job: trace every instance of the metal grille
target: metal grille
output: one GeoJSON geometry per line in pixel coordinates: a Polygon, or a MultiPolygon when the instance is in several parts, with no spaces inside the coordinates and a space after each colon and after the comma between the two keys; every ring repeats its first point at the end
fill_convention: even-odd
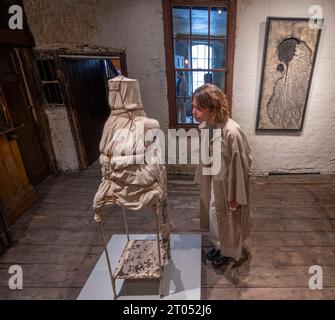
{"type": "Polygon", "coordinates": [[[63,99],[60,88],[57,76],[55,61],[49,58],[47,59],[38,60],[38,66],[40,77],[42,81],[42,86],[45,99],[48,104],[59,104],[63,105],[63,99]]]}

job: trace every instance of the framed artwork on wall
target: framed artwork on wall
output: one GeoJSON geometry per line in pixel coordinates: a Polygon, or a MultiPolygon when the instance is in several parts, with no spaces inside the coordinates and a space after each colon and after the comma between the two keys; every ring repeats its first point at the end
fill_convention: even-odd
{"type": "Polygon", "coordinates": [[[290,18],[268,17],[266,26],[261,78],[257,117],[256,130],[287,130],[300,131],[302,130],[313,72],[321,32],[321,28],[311,25],[309,18],[290,18]]]}

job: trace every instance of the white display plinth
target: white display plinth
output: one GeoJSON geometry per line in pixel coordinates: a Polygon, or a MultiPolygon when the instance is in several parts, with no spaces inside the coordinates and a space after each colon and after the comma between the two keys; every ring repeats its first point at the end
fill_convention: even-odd
{"type": "MultiPolygon", "coordinates": [[[[201,294],[201,234],[171,234],[171,258],[166,261],[164,276],[164,295],[163,299],[188,300],[200,300],[201,294]]],[[[114,297],[110,278],[105,253],[103,252],[82,290],[78,296],[78,300],[113,300],[114,297]]],[[[120,300],[134,299],[145,300],[152,300],[161,299],[159,296],[159,280],[124,280],[118,279],[116,282],[116,291],[120,300]]],[[[127,241],[127,237],[123,234],[113,235],[107,246],[111,261],[113,272],[127,241]]],[[[156,239],[156,235],[140,234],[130,234],[130,239],[149,240],[156,239]]]]}

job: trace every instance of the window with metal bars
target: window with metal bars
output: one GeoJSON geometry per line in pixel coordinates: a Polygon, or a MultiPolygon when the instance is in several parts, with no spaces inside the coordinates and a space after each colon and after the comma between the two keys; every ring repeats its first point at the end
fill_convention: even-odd
{"type": "Polygon", "coordinates": [[[197,124],[195,120],[192,116],[192,104],[191,100],[193,91],[204,83],[212,83],[219,87],[221,90],[231,96],[232,77],[228,77],[228,62],[233,59],[233,53],[232,36],[235,31],[231,24],[231,1],[193,1],[163,0],[166,53],[168,82],[168,93],[170,113],[170,127],[186,126],[193,126],[197,124]]]}
{"type": "Polygon", "coordinates": [[[50,58],[47,58],[38,60],[38,67],[40,78],[41,78],[44,97],[46,101],[49,105],[63,105],[63,99],[58,79],[57,77],[56,66],[54,59],[50,58]]]}

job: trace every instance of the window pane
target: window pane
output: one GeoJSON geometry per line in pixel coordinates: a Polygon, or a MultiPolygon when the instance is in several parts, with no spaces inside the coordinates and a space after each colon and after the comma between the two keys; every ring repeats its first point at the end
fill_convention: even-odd
{"type": "Polygon", "coordinates": [[[192,123],[192,101],[190,97],[188,98],[177,98],[177,116],[178,122],[179,124],[183,124],[187,123],[188,124],[192,123]]]}
{"type": "Polygon", "coordinates": [[[52,81],[57,80],[56,72],[56,68],[54,60],[50,59],[48,59],[44,61],[47,61],[47,69],[48,79],[46,80],[50,80],[52,81]]]}
{"type": "Polygon", "coordinates": [[[174,6],[172,10],[173,22],[173,35],[174,37],[181,36],[189,36],[190,34],[190,9],[187,7],[178,7],[174,6]]]}
{"type": "Polygon", "coordinates": [[[204,83],[213,83],[213,73],[211,72],[207,72],[209,73],[205,73],[204,76],[204,83]]]}
{"type": "Polygon", "coordinates": [[[192,8],[192,37],[193,35],[202,36],[208,36],[208,8],[206,7],[199,7],[195,8],[192,8]]]}
{"type": "Polygon", "coordinates": [[[46,80],[47,77],[44,70],[42,60],[39,60],[37,61],[39,73],[41,80],[46,80]]]}
{"type": "Polygon", "coordinates": [[[192,89],[191,72],[187,71],[176,71],[176,96],[179,97],[190,97],[192,94],[192,89]]]}
{"type": "Polygon", "coordinates": [[[44,94],[47,102],[51,104],[63,104],[63,102],[60,90],[58,83],[54,83],[50,84],[44,84],[43,87],[44,94]]]}
{"type": "Polygon", "coordinates": [[[223,72],[213,72],[213,81],[212,83],[222,90],[224,93],[225,91],[225,73],[223,72]]]}
{"type": "Polygon", "coordinates": [[[175,69],[182,68],[190,68],[190,57],[189,40],[175,40],[174,43],[175,64],[175,69]]]}
{"type": "Polygon", "coordinates": [[[54,60],[50,59],[44,59],[42,60],[38,60],[38,67],[40,76],[42,80],[47,81],[52,81],[57,80],[55,63],[54,60]]]}
{"type": "Polygon", "coordinates": [[[216,85],[224,91],[225,89],[226,46],[227,26],[227,9],[224,7],[209,7],[201,6],[200,1],[198,7],[186,6],[172,6],[172,18],[174,54],[175,70],[175,79],[177,122],[179,124],[197,124],[196,120],[192,116],[192,92],[205,83],[212,83],[216,85]],[[213,71],[221,69],[223,71],[213,71]]]}
{"type": "Polygon", "coordinates": [[[191,101],[192,91],[192,76],[191,71],[176,71],[176,95],[177,99],[176,103],[177,107],[177,115],[178,123],[192,123],[192,105],[191,101]]]}
{"type": "Polygon", "coordinates": [[[221,8],[217,7],[215,8],[211,8],[210,19],[210,35],[213,36],[226,36],[227,13],[227,8],[221,8]]]}
{"type": "Polygon", "coordinates": [[[205,80],[209,79],[208,78],[208,72],[206,71],[194,71],[193,74],[193,91],[205,83],[205,80]]]}
{"type": "Polygon", "coordinates": [[[208,42],[194,41],[192,41],[192,68],[195,69],[206,69],[211,68],[212,62],[212,48],[208,48],[208,42]]]}
{"type": "Polygon", "coordinates": [[[226,50],[225,41],[223,40],[213,40],[209,42],[213,53],[213,59],[212,68],[215,69],[221,69],[225,68],[225,64],[226,60],[225,56],[226,54],[226,50]]]}

